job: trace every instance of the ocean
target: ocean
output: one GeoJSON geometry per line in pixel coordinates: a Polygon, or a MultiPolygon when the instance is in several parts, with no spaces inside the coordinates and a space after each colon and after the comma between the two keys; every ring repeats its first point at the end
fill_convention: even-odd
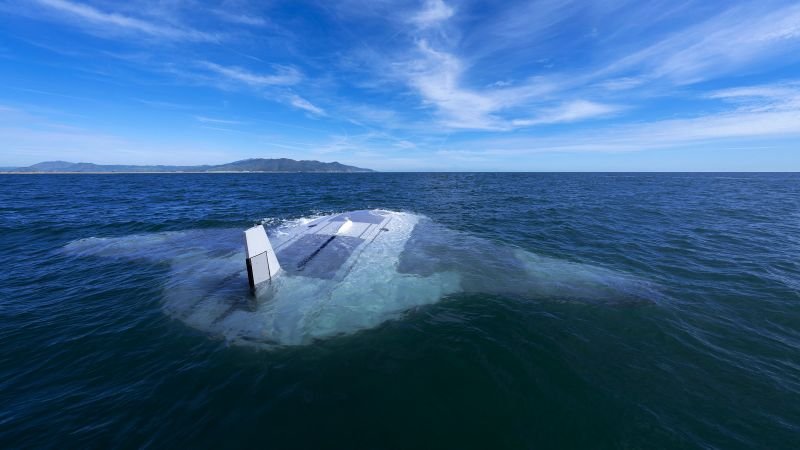
{"type": "MultiPolygon", "coordinates": [[[[0,175],[0,448],[176,448],[369,449],[690,448],[795,449],[800,441],[800,174],[444,173],[280,174],[235,174],[0,175]],[[293,338],[244,343],[233,329],[218,330],[189,321],[175,310],[206,294],[201,287],[226,280],[246,280],[241,231],[262,222],[271,233],[329,214],[375,208],[413,216],[438,232],[442,240],[413,256],[415,265],[437,257],[436,271],[454,274],[453,289],[408,291],[406,309],[387,314],[381,295],[340,315],[336,327],[300,329],[293,338]]],[[[231,288],[231,296],[241,296],[247,285],[231,288]]]]}

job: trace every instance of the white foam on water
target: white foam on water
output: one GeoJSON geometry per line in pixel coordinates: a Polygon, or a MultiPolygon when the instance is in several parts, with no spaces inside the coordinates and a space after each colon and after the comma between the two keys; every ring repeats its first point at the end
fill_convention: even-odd
{"type": "MultiPolygon", "coordinates": [[[[326,214],[319,213],[294,219],[282,220],[275,227],[271,229],[271,234],[276,238],[295,234],[305,226],[320,219],[331,216],[331,214],[326,214]]],[[[270,218],[265,218],[260,222],[266,229],[275,220],[270,218]]]]}
{"type": "Polygon", "coordinates": [[[538,297],[581,300],[595,302],[622,303],[630,301],[653,300],[655,292],[650,284],[633,276],[593,265],[540,256],[520,249],[515,249],[514,254],[525,268],[526,277],[518,283],[528,292],[534,292],[538,297]]]}
{"type": "MultiPolygon", "coordinates": [[[[509,293],[537,298],[564,297],[603,301],[607,298],[617,298],[631,290],[638,282],[632,277],[598,267],[542,257],[519,249],[512,249],[475,237],[464,236],[440,226],[423,236],[428,242],[410,239],[420,221],[429,219],[409,213],[378,211],[391,217],[390,232],[381,233],[371,244],[359,247],[340,270],[349,271],[333,279],[314,278],[285,272],[254,297],[249,292],[244,260],[242,231],[234,229],[192,230],[135,235],[112,238],[91,238],[74,241],[63,248],[66,253],[80,256],[143,260],[169,264],[170,272],[164,284],[163,303],[165,312],[197,329],[224,337],[231,342],[264,345],[298,345],[374,327],[419,306],[435,303],[445,296],[459,292],[509,293]]],[[[276,249],[305,231],[308,225],[327,216],[314,216],[284,223],[273,229],[270,237],[276,249]]]]}
{"type": "MultiPolygon", "coordinates": [[[[415,307],[432,303],[449,294],[459,291],[458,275],[450,271],[429,275],[401,274],[396,271],[399,256],[419,217],[412,214],[381,211],[392,216],[391,233],[385,233],[357,254],[357,263],[345,266],[351,270],[342,281],[306,277],[284,273],[269,287],[260,291],[253,299],[248,290],[240,230],[193,230],[124,236],[115,238],[91,238],[75,241],[65,246],[64,252],[75,255],[166,262],[170,264],[170,272],[164,288],[164,308],[167,313],[200,330],[223,336],[232,342],[292,345],[309,343],[314,340],[374,327],[415,307]]],[[[276,228],[271,237],[276,248],[302,232],[308,224],[326,216],[316,216],[292,221],[276,228]]]]}

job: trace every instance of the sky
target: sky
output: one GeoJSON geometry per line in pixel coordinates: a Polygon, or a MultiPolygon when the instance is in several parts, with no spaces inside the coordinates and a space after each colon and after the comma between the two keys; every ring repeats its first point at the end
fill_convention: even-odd
{"type": "Polygon", "coordinates": [[[436,0],[201,1],[197,0],[0,0],[0,167],[22,166],[53,160],[107,164],[219,164],[247,158],[286,158],[332,161],[386,171],[800,171],[800,3],[795,1],[589,0],[480,1],[436,0]]]}

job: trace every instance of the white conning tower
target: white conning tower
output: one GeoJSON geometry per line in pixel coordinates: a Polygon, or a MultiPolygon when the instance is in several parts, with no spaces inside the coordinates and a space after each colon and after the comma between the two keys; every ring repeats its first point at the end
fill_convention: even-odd
{"type": "Polygon", "coordinates": [[[254,291],[261,283],[270,281],[277,275],[281,268],[267,235],[263,225],[258,225],[244,231],[246,254],[246,262],[250,287],[254,291]]]}

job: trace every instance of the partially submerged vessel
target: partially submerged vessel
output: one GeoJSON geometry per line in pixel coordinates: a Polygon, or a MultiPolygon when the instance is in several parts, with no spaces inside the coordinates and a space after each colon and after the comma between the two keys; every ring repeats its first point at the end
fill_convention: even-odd
{"type": "Polygon", "coordinates": [[[169,268],[162,295],[165,312],[191,326],[233,342],[261,345],[296,345],[371,328],[420,307],[463,293],[499,296],[514,301],[561,301],[591,303],[628,303],[654,300],[659,295],[649,283],[633,276],[597,266],[538,255],[524,249],[443,226],[426,217],[412,213],[381,210],[362,210],[284,222],[268,231],[260,224],[245,231],[244,255],[239,229],[196,229],[110,238],[89,238],[70,243],[65,249],[74,254],[151,261],[169,268]],[[243,270],[242,258],[248,270],[243,270]]]}
{"type": "MultiPolygon", "coordinates": [[[[390,224],[394,218],[399,231],[406,231],[408,223],[403,223],[403,217],[386,212],[361,210],[317,219],[296,230],[283,240],[273,249],[263,225],[254,226],[244,232],[246,255],[246,263],[250,288],[255,292],[265,283],[271,283],[273,279],[281,274],[331,280],[342,281],[354,267],[363,252],[380,238],[382,233],[390,232],[390,224]]],[[[404,234],[406,240],[411,234],[404,234]]]]}

